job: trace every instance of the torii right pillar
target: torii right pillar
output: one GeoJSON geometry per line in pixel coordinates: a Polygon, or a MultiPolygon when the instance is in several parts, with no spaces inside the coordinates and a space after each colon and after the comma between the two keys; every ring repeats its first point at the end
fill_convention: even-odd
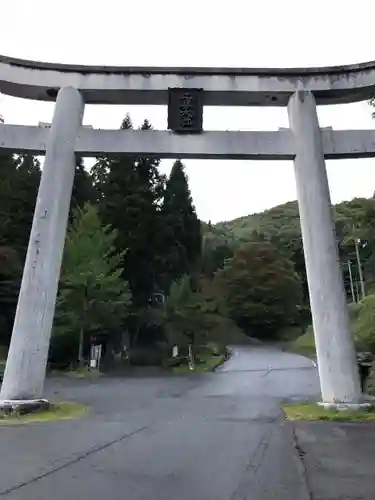
{"type": "Polygon", "coordinates": [[[361,402],[361,392],[353,338],[350,330],[347,304],[331,206],[329,187],[325,163],[321,133],[319,126],[315,99],[311,91],[297,91],[291,96],[288,106],[289,123],[294,136],[295,148],[294,166],[302,236],[316,348],[323,406],[337,406],[358,407],[361,402]]]}

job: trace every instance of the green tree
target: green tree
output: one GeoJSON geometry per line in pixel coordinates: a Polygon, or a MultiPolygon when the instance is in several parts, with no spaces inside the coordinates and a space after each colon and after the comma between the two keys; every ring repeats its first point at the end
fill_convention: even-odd
{"type": "Polygon", "coordinates": [[[215,232],[212,226],[208,226],[202,225],[202,245],[200,263],[200,270],[203,275],[212,279],[217,270],[223,267],[226,259],[232,257],[236,246],[236,241],[226,235],[215,232]]]}
{"type": "Polygon", "coordinates": [[[123,253],[118,253],[114,245],[118,233],[109,226],[104,226],[101,222],[96,207],[86,203],[83,209],[77,209],[74,213],[74,219],[69,229],[65,246],[64,255],[56,313],[55,340],[62,336],[74,345],[81,365],[83,363],[85,346],[89,343],[91,335],[98,333],[107,333],[112,336],[122,329],[124,320],[128,316],[131,300],[131,295],[128,285],[121,277],[123,253]]]}
{"type": "MultiPolygon", "coordinates": [[[[14,247],[23,259],[25,255],[30,233],[41,175],[41,167],[38,159],[28,154],[15,155],[0,154],[0,243],[14,247]]],[[[94,190],[90,174],[85,170],[82,160],[77,163],[72,195],[71,218],[75,207],[82,206],[87,202],[95,201],[94,190]]]]}
{"type": "Polygon", "coordinates": [[[8,345],[10,339],[20,286],[23,261],[27,247],[40,176],[39,162],[29,155],[20,155],[16,156],[10,153],[1,151],[0,156],[0,344],[8,345]]]}
{"type": "Polygon", "coordinates": [[[354,324],[354,329],[356,344],[357,348],[362,351],[368,351],[375,354],[375,295],[368,295],[361,303],[358,309],[354,324]]]}
{"type": "Polygon", "coordinates": [[[300,280],[294,269],[293,263],[279,252],[277,248],[268,241],[255,241],[243,245],[237,250],[232,258],[228,259],[223,269],[218,271],[216,278],[217,285],[221,288],[229,316],[248,334],[255,337],[270,336],[276,336],[280,329],[297,321],[302,301],[302,292],[300,280]]]}
{"type": "MultiPolygon", "coordinates": [[[[118,156],[110,158],[104,155],[96,158],[96,162],[91,169],[91,177],[97,200],[104,202],[106,197],[109,198],[111,193],[111,188],[110,183],[115,183],[116,179],[116,175],[119,176],[120,172],[119,173],[120,167],[116,166],[122,162],[124,164],[126,159],[128,160],[126,163],[128,170],[130,165],[133,165],[134,160],[129,157],[124,157],[118,156]]],[[[127,114],[121,124],[120,130],[131,130],[133,127],[131,119],[129,114],[127,114]]]]}
{"type": "Polygon", "coordinates": [[[173,345],[178,345],[181,353],[189,358],[191,366],[195,367],[195,357],[199,352],[207,343],[208,333],[212,326],[211,310],[207,306],[201,294],[193,291],[191,285],[191,279],[185,275],[173,282],[170,287],[169,293],[162,307],[158,310],[159,314],[158,317],[165,330],[165,345],[169,351],[173,345]]]}
{"type": "Polygon", "coordinates": [[[9,345],[17,303],[21,278],[22,268],[22,264],[16,251],[9,247],[2,246],[0,249],[0,345],[7,346],[9,345]]]}
{"type": "Polygon", "coordinates": [[[186,274],[190,275],[196,271],[201,254],[202,241],[201,228],[200,222],[196,214],[188,184],[188,180],[184,170],[184,166],[181,161],[177,160],[174,164],[167,182],[163,202],[162,212],[165,231],[165,240],[167,251],[165,262],[166,281],[167,285],[186,274]]]}
{"type": "Polygon", "coordinates": [[[71,205],[71,212],[70,210],[71,217],[73,217],[74,209],[79,207],[81,208],[87,203],[96,203],[96,192],[94,188],[92,176],[90,174],[86,169],[82,157],[77,162],[76,166],[75,175],[72,192],[71,205]]]}
{"type": "Polygon", "coordinates": [[[30,155],[21,155],[13,157],[9,155],[2,156],[0,158],[0,242],[4,245],[13,247],[19,254],[22,259],[25,257],[30,233],[41,173],[39,161],[34,157],[30,155]]]}
{"type": "MultiPolygon", "coordinates": [[[[132,290],[134,307],[141,308],[147,305],[151,295],[158,287],[162,246],[160,204],[164,188],[164,178],[158,171],[159,160],[152,158],[135,158],[118,156],[113,158],[100,158],[93,169],[94,181],[100,202],[100,213],[105,223],[109,224],[119,232],[116,244],[119,250],[128,249],[123,260],[123,277],[128,280],[132,290]]],[[[126,129],[131,128],[130,118],[126,116],[121,128],[126,129]]],[[[151,129],[149,124],[146,120],[141,128],[145,130],[151,129]]]]}

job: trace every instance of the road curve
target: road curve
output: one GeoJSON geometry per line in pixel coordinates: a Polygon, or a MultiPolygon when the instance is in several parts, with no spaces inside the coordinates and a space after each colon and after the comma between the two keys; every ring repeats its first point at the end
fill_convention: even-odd
{"type": "Polygon", "coordinates": [[[316,372],[309,360],[271,348],[245,347],[235,349],[233,357],[215,373],[175,377],[106,378],[95,381],[49,380],[46,391],[53,398],[83,401],[93,406],[92,415],[83,420],[36,425],[29,427],[0,427],[0,443],[5,453],[0,454],[0,498],[22,500],[33,498],[49,498],[64,500],[68,498],[128,500],[168,500],[177,498],[181,500],[257,500],[268,498],[283,500],[308,498],[303,476],[299,467],[291,429],[280,414],[279,403],[286,398],[315,397],[318,389],[316,372]]]}
{"type": "Polygon", "coordinates": [[[293,93],[297,90],[312,90],[319,105],[355,102],[371,98],[375,93],[375,61],[371,62],[341,66],[310,68],[253,68],[149,67],[93,66],[47,63],[0,56],[0,92],[18,97],[49,101],[55,100],[57,92],[62,86],[72,86],[78,88],[82,93],[86,102],[92,104],[164,105],[168,103],[168,87],[197,88],[204,89],[204,104],[219,106],[285,106],[293,93]]]}

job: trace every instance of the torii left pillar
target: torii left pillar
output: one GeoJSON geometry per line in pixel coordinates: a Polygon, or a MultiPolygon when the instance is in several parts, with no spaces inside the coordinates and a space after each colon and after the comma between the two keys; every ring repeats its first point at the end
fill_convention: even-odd
{"type": "Polygon", "coordinates": [[[58,93],[51,127],[48,138],[45,157],[22,280],[10,346],[0,396],[0,404],[16,401],[33,401],[42,397],[57,292],[76,164],[75,157],[75,144],[78,131],[81,125],[84,109],[84,102],[79,91],[72,87],[63,87],[58,93]]]}

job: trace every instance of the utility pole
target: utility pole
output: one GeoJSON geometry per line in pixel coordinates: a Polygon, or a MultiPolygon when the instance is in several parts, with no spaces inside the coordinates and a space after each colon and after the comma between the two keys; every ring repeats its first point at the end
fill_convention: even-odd
{"type": "Polygon", "coordinates": [[[357,264],[359,276],[361,292],[361,298],[364,299],[365,297],[365,289],[361,262],[359,248],[359,244],[361,240],[358,238],[354,237],[355,248],[356,254],[357,264]]]}
{"type": "Polygon", "coordinates": [[[358,280],[356,280],[355,283],[356,292],[357,302],[361,301],[360,300],[359,290],[358,285],[358,280]]]}
{"type": "Polygon", "coordinates": [[[356,302],[356,298],[354,290],[353,281],[351,265],[351,261],[349,259],[347,263],[348,265],[349,274],[350,282],[350,286],[352,298],[353,303],[354,302],[356,302]]]}

